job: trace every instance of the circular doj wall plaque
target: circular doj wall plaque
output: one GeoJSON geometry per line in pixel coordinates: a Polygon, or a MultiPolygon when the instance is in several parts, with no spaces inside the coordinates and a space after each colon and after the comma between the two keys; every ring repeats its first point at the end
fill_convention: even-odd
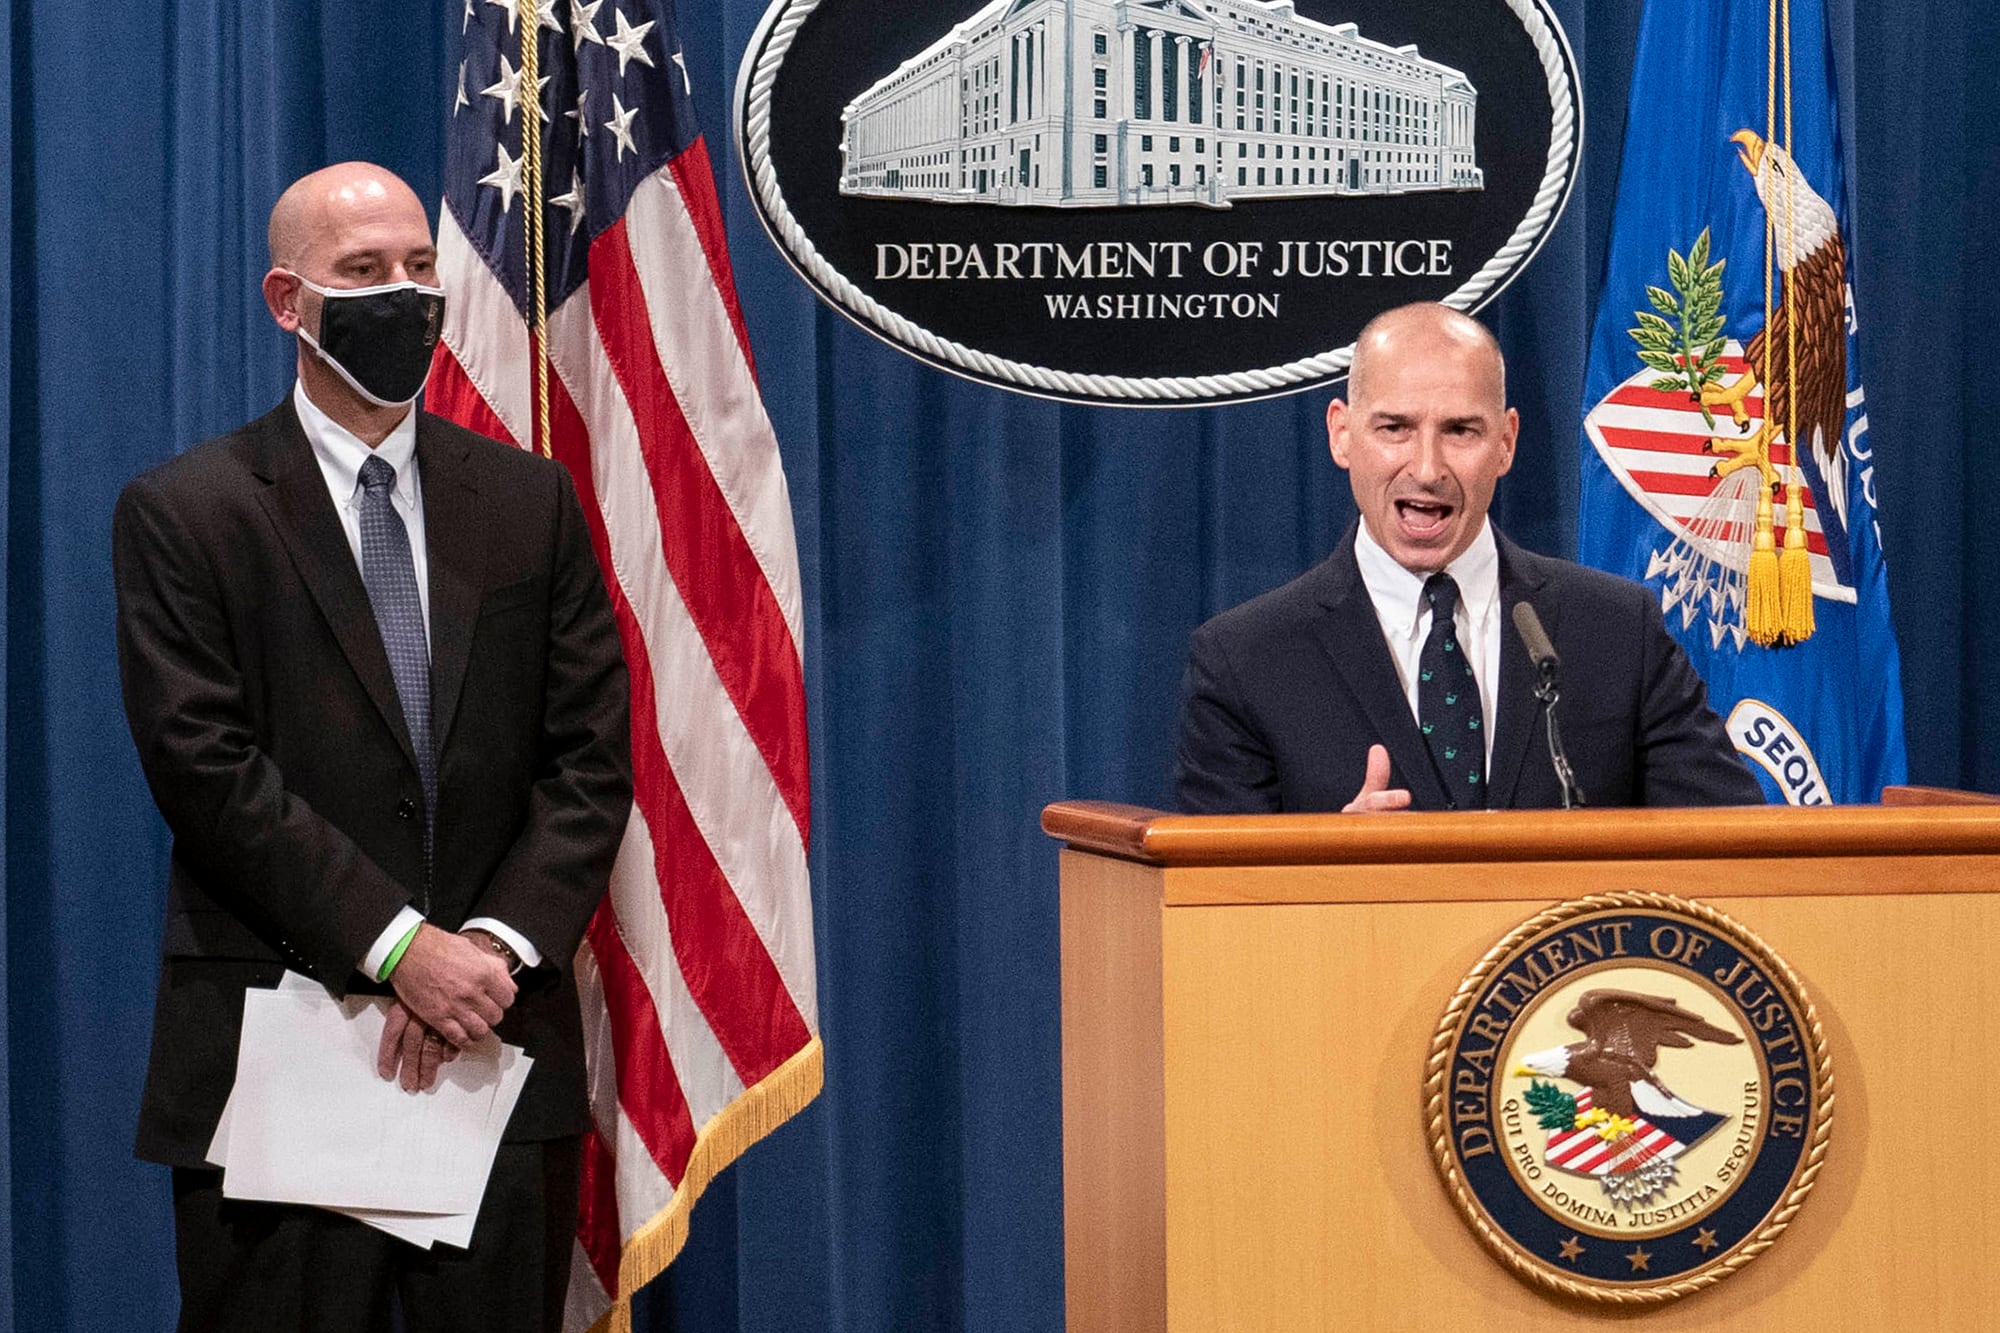
{"type": "Polygon", "coordinates": [[[761,220],[788,260],[828,304],[893,345],[950,372],[1015,391],[1069,401],[1166,406],[1245,400],[1308,389],[1344,376],[1356,334],[1377,312],[1415,300],[1438,300],[1471,312],[1494,298],[1529,262],[1555,225],[1578,171],[1583,112],[1573,55],[1545,0],[775,0],[745,54],[735,97],[738,151],[761,220]]]}
{"type": "Polygon", "coordinates": [[[1831,1129],[1832,1079],[1824,1032],[1798,978],[1762,941],[1714,909],[1666,895],[1613,892],[1568,902],[1527,920],[1487,953],[1454,994],[1432,1043],[1426,1087],[1427,1128],[1444,1186],[1482,1242],[1517,1275],[1562,1295],[1632,1305],[1669,1300],[1721,1281],[1771,1246],[1799,1208],[1822,1164],[1831,1129]]]}

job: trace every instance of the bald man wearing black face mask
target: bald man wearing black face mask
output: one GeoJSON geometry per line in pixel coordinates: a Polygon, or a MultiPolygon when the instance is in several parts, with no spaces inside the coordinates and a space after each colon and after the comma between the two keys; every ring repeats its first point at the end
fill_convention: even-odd
{"type": "Polygon", "coordinates": [[[405,184],[381,168],[350,162],[302,178],[274,206],[263,295],[277,325],[298,340],[298,383],[275,410],[132,481],[113,519],[120,661],[128,719],[149,784],[174,838],[154,1037],[138,1133],[138,1155],[173,1167],[183,1329],[365,1330],[386,1327],[395,1303],[410,1329],[560,1329],[576,1218],[580,1134],[587,1128],[580,1016],[569,962],[605,887],[629,810],[628,687],[609,603],[568,474],[558,465],[475,435],[416,409],[444,309],[424,208],[405,184]],[[246,988],[273,986],[290,968],[339,997],[354,991],[391,996],[376,1072],[416,1093],[459,1048],[495,1032],[536,1062],[509,1123],[468,1248],[423,1251],[329,1211],[225,1199],[204,1158],[232,1084],[246,988]]]}

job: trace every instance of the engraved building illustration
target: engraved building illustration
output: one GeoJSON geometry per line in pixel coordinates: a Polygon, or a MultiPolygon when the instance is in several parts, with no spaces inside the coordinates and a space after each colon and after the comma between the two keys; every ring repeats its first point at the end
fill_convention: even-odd
{"type": "Polygon", "coordinates": [[[1194,203],[1223,207],[1239,199],[1481,189],[1484,181],[1473,150],[1477,91],[1461,72],[1422,57],[1415,46],[1391,47],[1362,36],[1352,22],[1331,26],[1297,16],[1292,0],[994,0],[851,101],[843,112],[841,192],[853,195],[949,202],[1078,207],[1194,203]]]}

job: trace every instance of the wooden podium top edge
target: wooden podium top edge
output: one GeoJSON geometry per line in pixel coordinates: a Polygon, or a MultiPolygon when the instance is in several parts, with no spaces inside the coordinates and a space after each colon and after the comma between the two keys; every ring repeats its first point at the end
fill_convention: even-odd
{"type": "Polygon", "coordinates": [[[2000,799],[1942,789],[1887,788],[1882,806],[1765,807],[1408,813],[1356,818],[1335,814],[1241,815],[1178,815],[1136,806],[1090,801],[1059,801],[1043,809],[1043,831],[1075,848],[1166,867],[1258,865],[1615,860],[1696,860],[1778,856],[1805,857],[2000,854],[2000,799]]]}

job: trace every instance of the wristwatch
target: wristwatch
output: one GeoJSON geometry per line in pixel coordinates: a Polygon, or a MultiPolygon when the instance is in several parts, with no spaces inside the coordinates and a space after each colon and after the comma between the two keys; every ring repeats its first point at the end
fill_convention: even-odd
{"type": "Polygon", "coordinates": [[[523,961],[505,941],[490,931],[483,928],[474,927],[461,932],[462,935],[476,943],[483,941],[488,948],[506,962],[510,975],[518,973],[524,966],[523,961]]]}

